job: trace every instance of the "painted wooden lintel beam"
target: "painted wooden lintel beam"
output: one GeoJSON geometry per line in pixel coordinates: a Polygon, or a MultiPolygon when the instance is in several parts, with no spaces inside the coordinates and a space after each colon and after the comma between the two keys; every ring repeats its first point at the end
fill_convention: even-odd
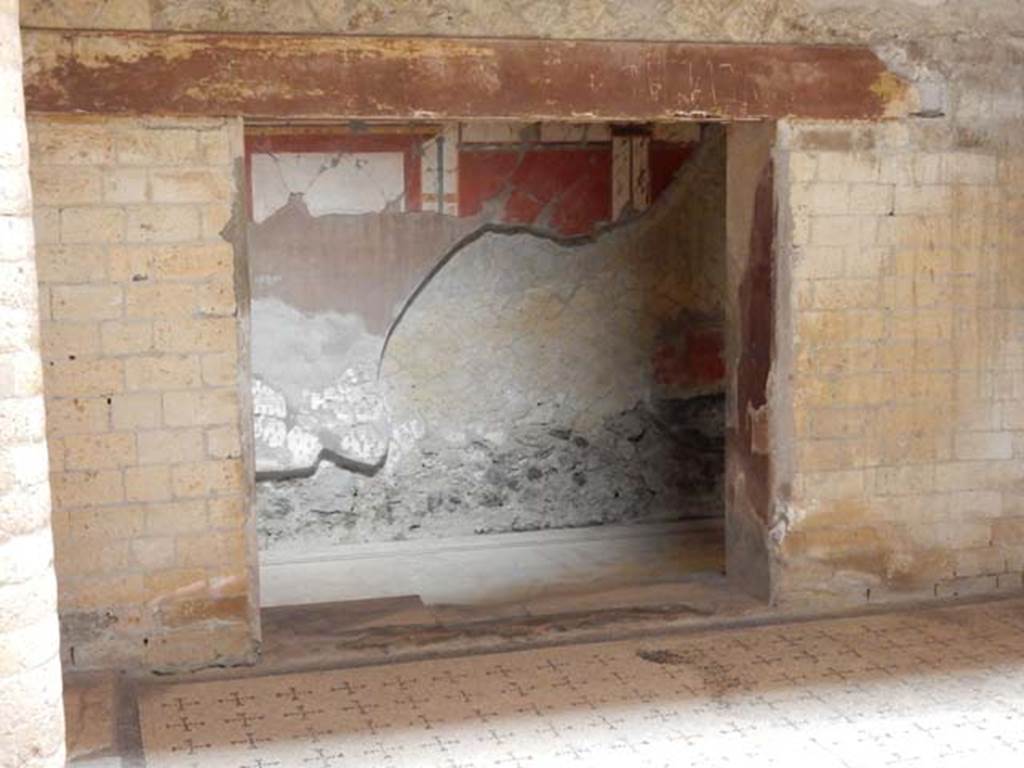
{"type": "Polygon", "coordinates": [[[342,36],[250,35],[24,30],[25,94],[31,112],[329,119],[471,119],[643,121],[690,119],[741,120],[793,117],[827,119],[875,119],[907,113],[914,89],[888,69],[870,49],[864,47],[706,44],[659,42],[355,37],[342,36]]]}

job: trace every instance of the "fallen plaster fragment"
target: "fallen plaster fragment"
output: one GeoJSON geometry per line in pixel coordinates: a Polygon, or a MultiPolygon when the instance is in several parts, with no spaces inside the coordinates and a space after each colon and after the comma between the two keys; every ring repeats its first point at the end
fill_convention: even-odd
{"type": "Polygon", "coordinates": [[[280,471],[288,469],[291,463],[290,457],[293,452],[288,444],[287,408],[284,397],[258,378],[254,377],[251,387],[254,411],[254,434],[257,472],[280,471]]]}
{"type": "Polygon", "coordinates": [[[253,302],[253,365],[255,373],[253,381],[257,472],[308,474],[324,456],[344,467],[361,471],[377,470],[387,453],[390,439],[390,413],[376,373],[383,338],[367,332],[361,317],[333,312],[305,313],[274,298],[261,298],[253,302]]]}
{"type": "Polygon", "coordinates": [[[285,399],[282,395],[258,379],[254,379],[252,386],[253,407],[255,416],[265,416],[284,420],[287,414],[287,409],[285,399]]]}
{"type": "Polygon", "coordinates": [[[299,405],[288,410],[284,397],[258,378],[254,378],[252,386],[255,416],[254,428],[258,472],[302,471],[315,468],[324,449],[342,461],[370,468],[379,466],[387,454],[391,429],[388,409],[376,377],[375,363],[368,361],[356,368],[350,368],[332,385],[320,391],[304,391],[299,405]]]}
{"type": "Polygon", "coordinates": [[[377,379],[376,360],[367,360],[354,367],[347,368],[335,384],[320,391],[304,391],[302,408],[297,416],[297,423],[309,431],[317,434],[323,447],[346,460],[371,467],[379,465],[386,455],[390,436],[390,421],[387,405],[377,379]]]}
{"type": "Polygon", "coordinates": [[[281,469],[298,469],[315,466],[323,447],[320,440],[315,436],[299,426],[295,426],[288,431],[286,444],[288,453],[287,465],[281,469]]]}
{"type": "Polygon", "coordinates": [[[256,471],[271,471],[284,469],[288,462],[286,442],[288,429],[286,421],[287,415],[287,405],[283,396],[258,378],[254,378],[251,386],[254,415],[254,436],[256,448],[256,471]]]}
{"type": "Polygon", "coordinates": [[[379,466],[386,456],[391,435],[391,425],[386,401],[377,380],[376,360],[365,360],[360,366],[347,369],[335,383],[322,390],[303,390],[300,403],[289,411],[285,397],[260,379],[254,378],[252,383],[257,472],[284,472],[314,469],[325,449],[344,462],[371,468],[379,466]]]}
{"type": "Polygon", "coordinates": [[[257,441],[269,447],[274,449],[282,447],[285,443],[287,436],[287,427],[284,420],[272,417],[264,416],[256,416],[254,420],[254,429],[257,441]]]}

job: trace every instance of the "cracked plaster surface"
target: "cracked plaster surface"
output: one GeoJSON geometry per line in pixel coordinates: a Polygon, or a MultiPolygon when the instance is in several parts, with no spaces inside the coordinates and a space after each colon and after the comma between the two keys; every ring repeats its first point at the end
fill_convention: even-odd
{"type": "Polygon", "coordinates": [[[253,203],[253,218],[258,224],[287,204],[292,195],[300,195],[311,216],[320,216],[333,213],[352,214],[404,209],[404,156],[398,152],[283,153],[256,153],[252,155],[253,203]]]}
{"type": "MultiPolygon", "coordinates": [[[[258,491],[265,543],[292,543],[310,536],[354,540],[403,537],[451,530],[457,510],[467,533],[639,518],[670,519],[682,508],[691,514],[714,514],[718,480],[714,470],[722,420],[720,398],[706,402],[697,420],[711,414],[706,425],[680,433],[671,404],[674,397],[701,394],[661,388],[651,377],[651,354],[663,336],[696,317],[716,318],[722,311],[723,264],[715,259],[716,242],[703,242],[679,211],[683,191],[675,190],[645,216],[589,240],[565,243],[531,232],[459,230],[468,236],[407,304],[396,300],[393,313],[403,313],[387,343],[355,312],[299,310],[267,291],[253,300],[259,470],[272,473],[258,491]],[[667,458],[683,441],[682,462],[667,458]],[[382,354],[380,378],[370,372],[382,354]],[[694,458],[703,449],[708,461],[694,458]]],[[[410,218],[385,216],[381,225],[410,218]]]]}

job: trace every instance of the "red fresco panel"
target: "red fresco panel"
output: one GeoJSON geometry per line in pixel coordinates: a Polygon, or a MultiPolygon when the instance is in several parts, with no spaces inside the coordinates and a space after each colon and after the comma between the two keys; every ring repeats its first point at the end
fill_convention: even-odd
{"type": "Polygon", "coordinates": [[[577,236],[591,233],[601,224],[609,221],[611,216],[611,146],[604,144],[595,147],[579,148],[548,148],[540,146],[524,150],[519,148],[461,151],[459,159],[459,212],[462,217],[479,213],[489,201],[498,207],[495,220],[511,224],[533,224],[544,227],[564,236],[577,236]]]}
{"type": "Polygon", "coordinates": [[[663,343],[656,349],[652,358],[655,379],[660,385],[668,387],[688,387],[713,385],[722,382],[725,376],[724,349],[724,335],[720,328],[700,328],[686,331],[682,344],[663,343]]]}
{"type": "Polygon", "coordinates": [[[697,143],[685,143],[661,141],[651,141],[650,149],[651,202],[656,201],[660,195],[671,183],[677,172],[685,163],[693,153],[697,143]]]}

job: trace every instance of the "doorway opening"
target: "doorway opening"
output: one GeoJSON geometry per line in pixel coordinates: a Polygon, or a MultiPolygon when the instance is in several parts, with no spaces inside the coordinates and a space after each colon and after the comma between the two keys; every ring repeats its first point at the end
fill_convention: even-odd
{"type": "Polygon", "coordinates": [[[263,607],[341,603],[354,621],[392,624],[555,614],[597,605],[619,608],[674,602],[699,584],[724,582],[729,322],[734,322],[727,271],[727,130],[721,125],[692,122],[650,124],[538,122],[395,123],[249,126],[246,147],[257,519],[263,607]]]}

